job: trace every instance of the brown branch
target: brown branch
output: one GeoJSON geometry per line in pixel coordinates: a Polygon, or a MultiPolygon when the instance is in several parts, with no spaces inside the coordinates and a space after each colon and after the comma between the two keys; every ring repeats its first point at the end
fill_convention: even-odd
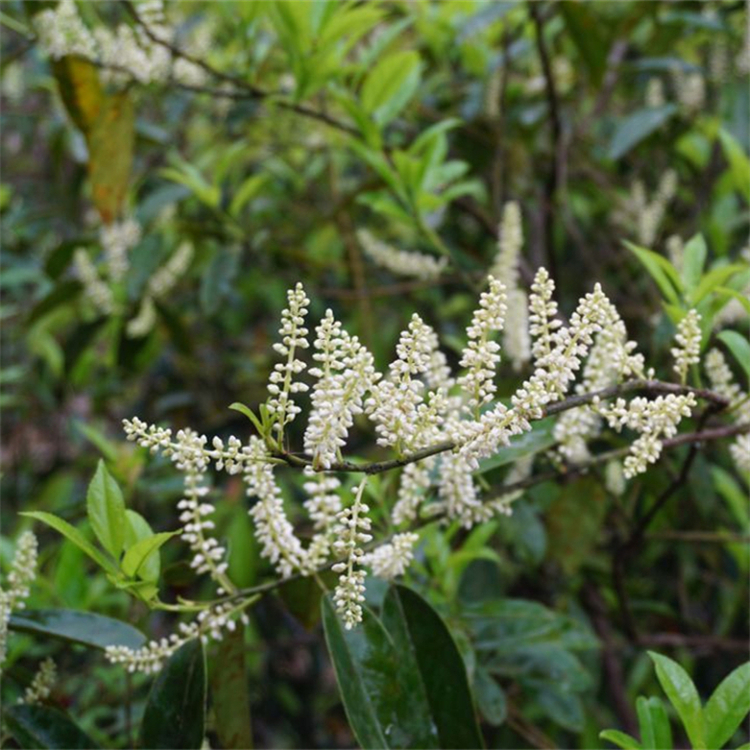
{"type": "MultiPolygon", "coordinates": [[[[634,391],[644,391],[648,393],[660,393],[679,394],[692,393],[698,397],[714,405],[716,409],[725,408],[729,403],[726,398],[712,391],[655,380],[633,380],[614,386],[585,394],[577,394],[550,405],[543,411],[543,416],[549,416],[599,400],[603,400],[634,391]]],[[[382,461],[366,463],[357,463],[349,461],[336,462],[324,470],[328,473],[345,472],[362,473],[368,475],[378,474],[414,463],[435,455],[455,449],[459,445],[450,439],[424,448],[402,457],[382,461]]],[[[283,451],[272,452],[272,457],[283,461],[295,468],[304,468],[313,464],[309,459],[283,451]]],[[[605,454],[612,458],[626,453],[628,449],[605,454]]],[[[581,464],[579,468],[586,468],[591,464],[581,464]]]]}

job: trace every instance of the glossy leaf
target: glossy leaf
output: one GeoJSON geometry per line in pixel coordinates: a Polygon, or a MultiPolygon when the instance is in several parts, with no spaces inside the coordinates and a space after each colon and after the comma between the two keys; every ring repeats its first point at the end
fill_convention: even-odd
{"type": "Polygon", "coordinates": [[[363,621],[357,628],[350,631],[345,630],[331,602],[330,597],[321,599],[322,616],[327,647],[331,657],[345,710],[352,730],[359,744],[365,748],[438,747],[436,737],[427,724],[419,697],[408,691],[400,681],[399,658],[391,638],[378,618],[368,609],[364,608],[363,621]]]}
{"type": "MultiPolygon", "coordinates": [[[[135,511],[128,509],[126,511],[126,523],[124,543],[124,549],[128,550],[142,540],[153,536],[153,532],[150,526],[144,517],[135,511]]],[[[161,568],[160,556],[158,552],[154,552],[141,564],[140,571],[141,576],[144,580],[153,581],[158,580],[161,568]]]]}
{"type": "Polygon", "coordinates": [[[89,485],[87,495],[87,513],[92,529],[102,545],[109,552],[117,559],[123,549],[126,525],[125,505],[121,489],[106,467],[104,461],[100,459],[97,468],[96,472],[89,485]]]}
{"type": "Polygon", "coordinates": [[[407,669],[409,679],[423,690],[431,726],[436,728],[440,748],[476,748],[484,746],[477,723],[463,660],[448,629],[438,614],[420,595],[405,586],[393,585],[386,595],[383,606],[383,623],[393,639],[397,652],[407,669]]]}
{"type": "Polygon", "coordinates": [[[698,234],[689,240],[684,249],[684,257],[682,273],[682,278],[686,292],[689,294],[696,288],[701,278],[703,271],[707,255],[707,248],[705,240],[702,235],[698,234]]]}
{"type": "Polygon", "coordinates": [[[119,645],[135,649],[145,644],[146,638],[140,631],[127,623],[106,616],[85,612],[63,609],[50,609],[28,610],[24,609],[12,615],[9,626],[13,630],[39,636],[44,639],[50,637],[94,648],[103,649],[110,645],[119,645]]]}
{"type": "Polygon", "coordinates": [[[618,160],[624,156],[642,141],[663,126],[678,110],[675,104],[667,104],[659,107],[637,110],[620,121],[614,133],[609,146],[608,155],[611,160],[618,160]]]}
{"type": "Polygon", "coordinates": [[[168,659],[152,686],[145,708],[141,728],[141,746],[149,749],[196,748],[202,747],[205,731],[207,682],[204,650],[201,640],[197,638],[186,642],[168,659]]]}
{"type": "Polygon", "coordinates": [[[108,572],[116,575],[118,572],[118,568],[111,559],[101,552],[83,536],[81,532],[63,519],[56,516],[50,513],[39,511],[27,511],[19,514],[41,521],[56,530],[75,544],[102,568],[108,572]]]}
{"type": "Polygon", "coordinates": [[[500,448],[497,453],[489,458],[481,460],[479,473],[484,473],[547,449],[556,443],[553,433],[555,418],[547,418],[538,421],[533,424],[532,430],[521,435],[513,438],[509,446],[500,448]]]}
{"type": "Polygon", "coordinates": [[[99,747],[68,715],[58,709],[43,705],[28,705],[23,704],[8,706],[4,712],[4,719],[10,733],[22,749],[49,749],[70,750],[87,749],[99,747]]]}
{"type": "Polygon", "coordinates": [[[723,331],[717,336],[729,349],[739,365],[743,368],[748,378],[750,378],[750,344],[746,337],[734,331],[723,331]]]}
{"type": "Polygon", "coordinates": [[[668,698],[679,715],[689,739],[696,750],[705,750],[707,746],[705,738],[704,719],[700,699],[694,684],[688,674],[679,664],[665,656],[649,651],[649,655],[654,663],[659,681],[668,698]]]}
{"type": "Polygon", "coordinates": [[[738,667],[725,678],[710,697],[704,709],[706,732],[706,743],[709,748],[722,748],[731,738],[750,712],[750,661],[738,667]]]}
{"type": "Polygon", "coordinates": [[[388,124],[408,102],[416,92],[420,79],[420,57],[415,50],[395,52],[381,59],[369,73],[362,86],[361,101],[363,108],[368,112],[382,125],[388,124]]]}
{"type": "Polygon", "coordinates": [[[600,738],[615,744],[624,750],[642,750],[642,746],[636,739],[625,733],[618,730],[604,730],[599,735],[600,738]]]}
{"type": "Polygon", "coordinates": [[[212,692],[212,703],[217,733],[221,747],[240,749],[252,748],[253,742],[250,718],[250,700],[244,643],[244,627],[237,627],[232,631],[228,631],[216,645],[215,655],[210,664],[210,677],[212,692]]]}
{"type": "Polygon", "coordinates": [[[158,555],[160,547],[179,532],[162,532],[146,538],[142,539],[129,548],[123,558],[121,565],[121,569],[128,577],[133,578],[138,576],[145,580],[154,582],[156,580],[149,577],[151,570],[146,565],[147,560],[153,555],[158,555]]]}

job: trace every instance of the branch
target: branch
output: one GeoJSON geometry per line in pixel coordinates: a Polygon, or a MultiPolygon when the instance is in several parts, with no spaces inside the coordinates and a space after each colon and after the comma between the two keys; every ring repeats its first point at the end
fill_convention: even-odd
{"type": "MultiPolygon", "coordinates": [[[[183,59],[197,66],[214,78],[231,84],[247,93],[247,98],[253,98],[261,101],[277,96],[277,93],[267,91],[243,79],[215,68],[200,58],[186,52],[177,46],[153,33],[151,29],[141,19],[132,1],[124,0],[124,5],[129,13],[151,41],[169,50],[174,57],[183,59]]],[[[318,121],[350,135],[358,135],[358,130],[324,113],[302,105],[277,99],[274,103],[279,107],[318,121]]],[[[182,87],[194,90],[201,91],[200,87],[182,87]]]]}
{"type": "MultiPolygon", "coordinates": [[[[612,387],[584,394],[577,394],[550,405],[544,411],[543,416],[549,416],[590,403],[597,399],[606,399],[635,391],[643,391],[649,393],[680,394],[692,393],[698,397],[714,405],[717,410],[725,408],[729,405],[729,400],[713,391],[654,380],[632,380],[612,387]]],[[[371,475],[378,474],[408,465],[438,454],[452,450],[459,446],[455,441],[448,440],[419,450],[400,458],[368,463],[357,463],[349,461],[338,462],[325,469],[325,473],[350,472],[371,475]]],[[[271,454],[273,458],[280,459],[295,468],[304,468],[313,465],[309,459],[283,451],[278,451],[271,454]]],[[[625,448],[618,456],[628,452],[625,448]]]]}

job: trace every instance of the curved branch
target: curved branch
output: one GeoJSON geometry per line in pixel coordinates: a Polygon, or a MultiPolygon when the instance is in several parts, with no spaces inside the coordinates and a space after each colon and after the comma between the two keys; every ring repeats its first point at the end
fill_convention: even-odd
{"type": "MultiPolygon", "coordinates": [[[[549,416],[599,400],[611,398],[627,393],[638,391],[657,394],[684,394],[691,393],[713,405],[715,410],[725,409],[729,404],[728,398],[709,390],[654,380],[632,380],[612,387],[584,394],[577,394],[550,405],[544,411],[543,416],[549,416]]],[[[332,464],[329,468],[322,470],[326,473],[360,473],[371,475],[382,473],[414,463],[435,455],[455,449],[459,445],[454,441],[448,440],[424,448],[402,457],[388,460],[360,464],[349,461],[343,461],[332,464]]],[[[287,452],[274,452],[271,456],[283,461],[293,468],[305,468],[313,465],[309,459],[287,452]]]]}

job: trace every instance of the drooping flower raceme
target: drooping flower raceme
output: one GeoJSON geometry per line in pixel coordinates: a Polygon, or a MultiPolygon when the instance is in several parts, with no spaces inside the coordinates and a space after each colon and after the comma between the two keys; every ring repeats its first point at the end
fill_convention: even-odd
{"type": "Polygon", "coordinates": [[[435,279],[443,272],[447,265],[447,258],[438,258],[418,252],[400,251],[373,237],[371,233],[365,230],[361,230],[356,233],[365,254],[378,265],[398,275],[427,280],[435,279]]]}
{"type": "Polygon", "coordinates": [[[50,695],[56,679],[57,673],[55,662],[50,658],[46,658],[40,665],[32,680],[31,684],[25,690],[24,695],[20,697],[18,702],[29,705],[39,703],[47,699],[50,695]]]}

